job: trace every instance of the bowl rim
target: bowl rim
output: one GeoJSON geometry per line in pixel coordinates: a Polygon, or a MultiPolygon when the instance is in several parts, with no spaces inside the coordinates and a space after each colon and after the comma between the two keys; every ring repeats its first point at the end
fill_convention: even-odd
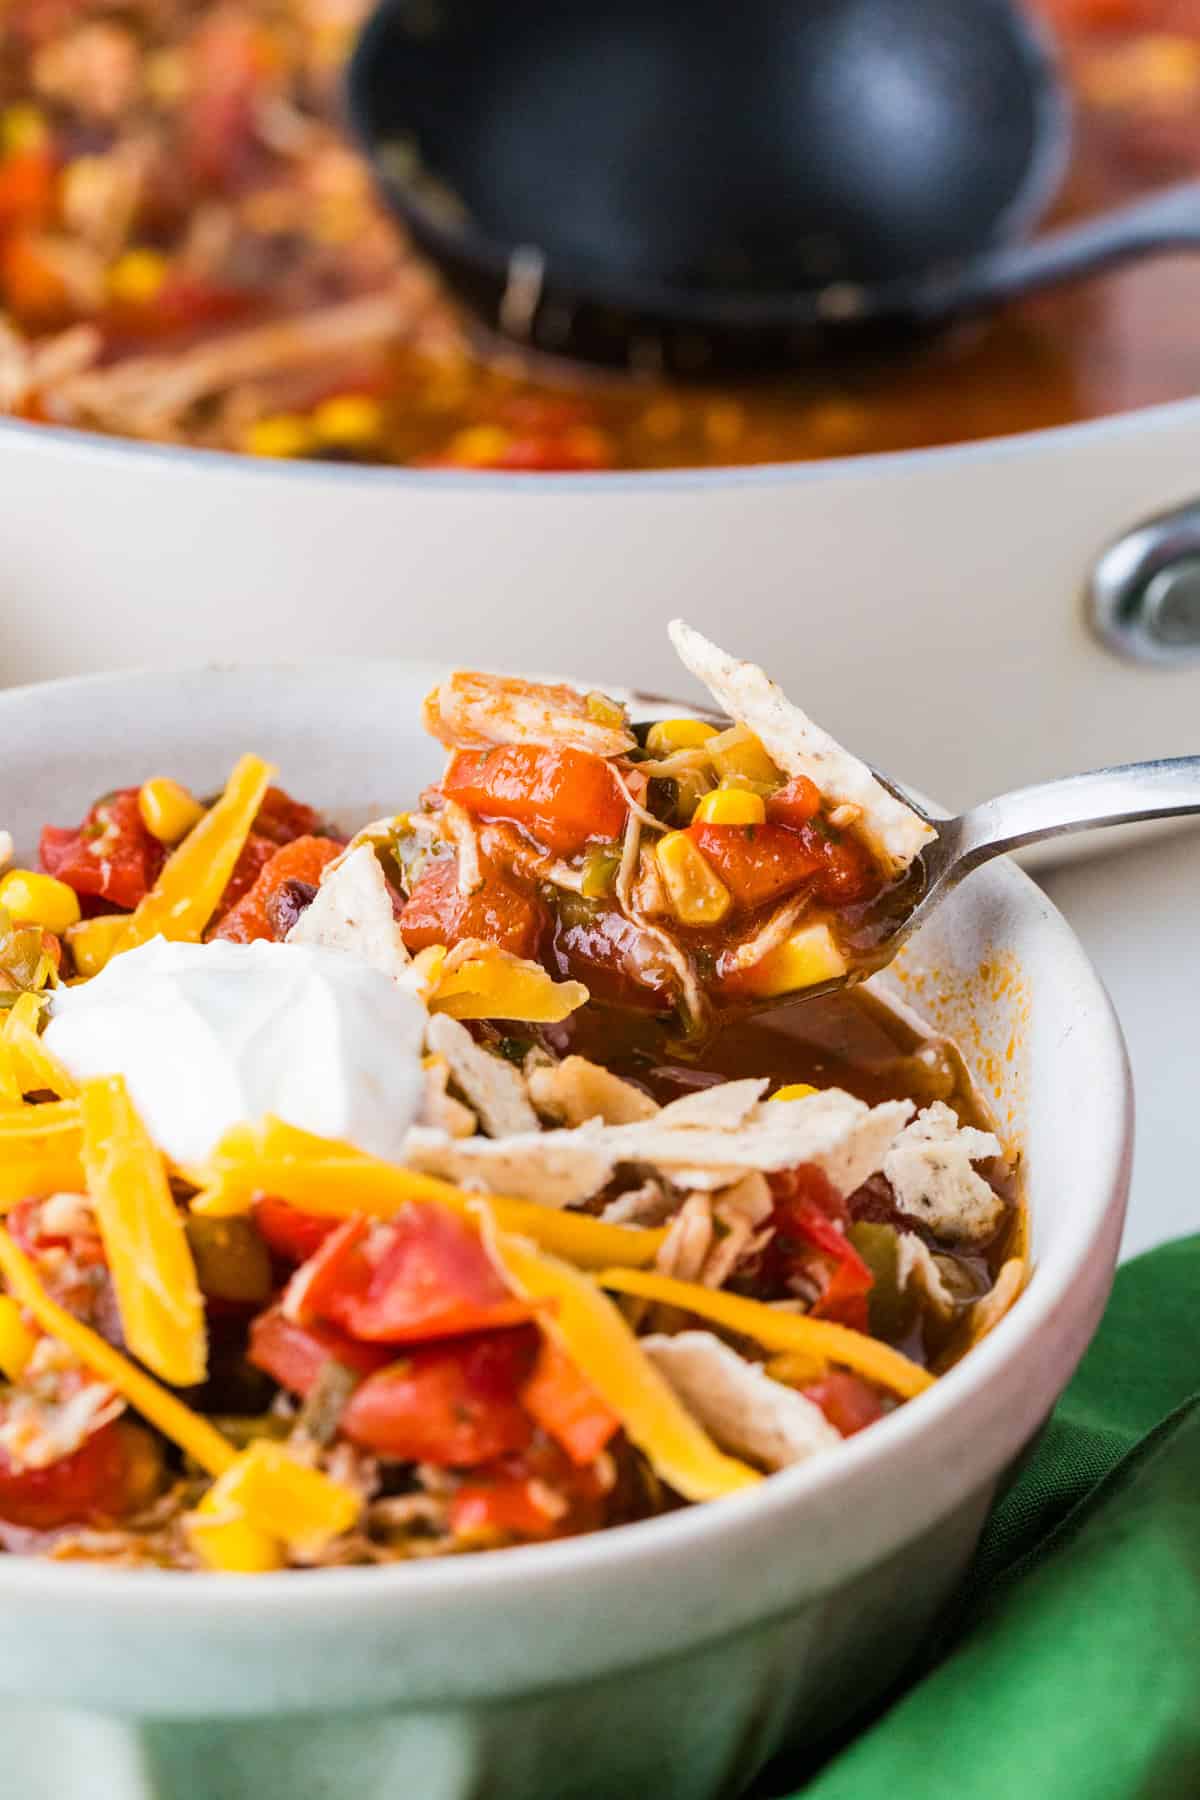
{"type": "Polygon", "coordinates": [[[908,471],[935,473],[945,465],[1002,463],[1043,450],[1056,454],[1089,447],[1114,435],[1127,440],[1164,426],[1200,424],[1200,394],[1055,426],[928,447],[811,459],[709,467],[550,473],[416,468],[410,466],[257,458],[243,452],[133,440],[92,430],[0,417],[0,454],[9,449],[23,455],[79,452],[85,461],[106,460],[169,471],[178,468],[213,474],[249,473],[252,480],[275,478],[297,486],[331,484],[344,490],[401,489],[420,495],[459,492],[531,497],[562,493],[596,496],[737,488],[803,487],[848,477],[895,477],[908,471]]]}
{"type": "MultiPolygon", "coordinates": [[[[944,1423],[960,1417],[1053,1320],[1087,1272],[1098,1244],[1118,1232],[1124,1209],[1133,1135],[1133,1088],[1125,1042],[1111,1001],[1079,939],[1046,894],[1017,866],[1000,862],[979,873],[977,893],[1002,893],[1017,904],[1021,920],[1053,934],[1058,967],[1071,972],[1084,995],[1102,1060],[1104,1087],[1122,1103],[1097,1110],[1088,1121],[1093,1163],[1106,1172],[1073,1227],[1040,1258],[1025,1292],[990,1334],[925,1393],[844,1444],[837,1455],[780,1470],[755,1487],[672,1513],[559,1541],[444,1559],[261,1574],[250,1581],[232,1574],[206,1573],[202,1580],[182,1579],[189,1571],[125,1568],[0,1554],[0,1601],[41,1599],[58,1607],[101,1602],[114,1624],[158,1612],[169,1601],[180,1627],[250,1619],[268,1608],[278,1620],[324,1619],[341,1608],[358,1615],[391,1606],[401,1594],[426,1607],[440,1598],[492,1603],[542,1582],[582,1581],[620,1567],[623,1575],[660,1564],[665,1557],[709,1550],[750,1521],[764,1528],[811,1497],[904,1462],[909,1453],[935,1448],[944,1423]]],[[[67,677],[0,690],[0,730],[9,707],[52,692],[67,698],[163,681],[232,677],[267,680],[282,673],[324,676],[329,663],[309,658],[293,662],[192,664],[170,670],[119,670],[67,677]]],[[[374,678],[397,669],[424,679],[446,673],[445,663],[390,656],[376,660],[336,658],[338,669],[368,668],[374,678]]]]}

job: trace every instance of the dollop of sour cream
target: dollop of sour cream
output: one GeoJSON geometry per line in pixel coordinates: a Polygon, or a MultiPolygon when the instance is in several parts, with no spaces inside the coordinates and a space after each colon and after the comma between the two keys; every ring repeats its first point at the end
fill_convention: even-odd
{"type": "Polygon", "coordinates": [[[117,957],[88,984],[56,990],[44,1042],[77,1079],[121,1073],[146,1127],[171,1160],[184,1166],[202,1163],[229,1127],[273,1113],[291,1124],[397,1161],[424,1091],[421,1060],[427,1015],[418,998],[369,965],[335,950],[274,942],[181,944],[159,938],[117,957]]]}

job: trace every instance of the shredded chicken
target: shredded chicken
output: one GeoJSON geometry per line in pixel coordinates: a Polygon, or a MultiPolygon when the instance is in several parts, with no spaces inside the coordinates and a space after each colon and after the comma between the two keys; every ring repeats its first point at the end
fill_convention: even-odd
{"type": "Polygon", "coordinates": [[[624,722],[624,709],[602,697],[602,704],[564,683],[545,683],[475,671],[457,670],[426,698],[424,713],[426,730],[449,748],[483,748],[506,743],[529,743],[575,747],[610,759],[635,747],[635,739],[624,722]]]}

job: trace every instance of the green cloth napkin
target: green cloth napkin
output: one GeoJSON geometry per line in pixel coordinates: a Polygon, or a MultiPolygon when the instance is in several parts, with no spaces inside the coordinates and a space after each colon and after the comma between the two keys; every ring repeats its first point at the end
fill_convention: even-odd
{"type": "Polygon", "coordinates": [[[1200,1796],[1200,1240],[1199,1235],[1154,1250],[1120,1269],[1102,1327],[1034,1452],[992,1513],[954,1620],[943,1633],[933,1664],[879,1720],[808,1779],[795,1764],[774,1764],[755,1794],[819,1800],[1172,1800],[1200,1796]]]}

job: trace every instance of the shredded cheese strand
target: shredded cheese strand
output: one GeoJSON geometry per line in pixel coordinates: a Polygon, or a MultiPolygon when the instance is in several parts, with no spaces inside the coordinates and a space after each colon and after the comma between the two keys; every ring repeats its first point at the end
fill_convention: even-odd
{"type": "Polygon", "coordinates": [[[163,1380],[182,1388],[201,1382],[207,1373],[207,1343],[204,1305],[183,1221],[170,1190],[162,1159],[134,1109],[122,1076],[85,1081],[83,1092],[83,1165],[113,1282],[125,1340],[133,1354],[163,1380]]]}
{"type": "MultiPolygon", "coordinates": [[[[408,1201],[432,1201],[468,1218],[478,1197],[444,1180],[377,1159],[348,1145],[319,1137],[269,1115],[257,1127],[239,1126],[229,1132],[213,1154],[212,1181],[192,1202],[192,1210],[204,1216],[227,1216],[248,1210],[256,1193],[270,1194],[318,1216],[344,1218],[358,1214],[381,1219],[391,1218],[408,1201]]],[[[645,1229],[608,1223],[585,1215],[539,1206],[534,1202],[489,1195],[487,1201],[501,1227],[531,1238],[542,1247],[586,1268],[603,1268],[613,1264],[640,1267],[652,1263],[666,1235],[665,1229],[645,1229]]]]}
{"type": "Polygon", "coordinates": [[[275,769],[255,755],[243,755],[235,766],[221,797],[169,857],[156,882],[131,915],[109,954],[130,950],[159,935],[175,941],[199,941],[223,893],[251,829],[275,769]]]}
{"type": "Polygon", "coordinates": [[[22,995],[10,1009],[4,1028],[4,1039],[13,1059],[23,1092],[48,1091],[63,1099],[78,1098],[79,1086],[62,1063],[45,1045],[39,1033],[40,1002],[33,993],[22,995]]]}
{"type": "Polygon", "coordinates": [[[238,1450],[208,1421],[190,1409],[58,1303],[44,1290],[34,1265],[4,1227],[0,1226],[0,1268],[11,1294],[45,1332],[74,1352],[88,1368],[120,1393],[147,1420],[214,1477],[221,1475],[237,1461],[238,1450]]]}
{"type": "Polygon", "coordinates": [[[908,1400],[931,1387],[936,1378],[901,1353],[871,1337],[832,1322],[780,1311],[763,1303],[648,1271],[613,1268],[598,1275],[599,1285],[612,1291],[675,1305],[755,1341],[774,1353],[806,1352],[840,1364],[908,1400]]]}
{"type": "MultiPolygon", "coordinates": [[[[722,1453],[684,1407],[659,1370],[650,1362],[624,1318],[593,1278],[559,1259],[544,1254],[527,1240],[493,1227],[485,1239],[505,1277],[523,1298],[546,1307],[540,1315],[542,1329],[556,1337],[571,1360],[618,1417],[631,1441],[643,1452],[659,1476],[685,1498],[696,1503],[718,1498],[759,1482],[762,1475],[745,1464],[722,1453]]],[[[475,1208],[486,1217],[490,1204],[476,1199],[475,1208]]]]}
{"type": "Polygon", "coordinates": [[[61,1191],[80,1191],[83,1185],[81,1117],[78,1100],[35,1104],[21,1103],[0,1108],[0,1212],[26,1199],[40,1199],[61,1191]]]}

